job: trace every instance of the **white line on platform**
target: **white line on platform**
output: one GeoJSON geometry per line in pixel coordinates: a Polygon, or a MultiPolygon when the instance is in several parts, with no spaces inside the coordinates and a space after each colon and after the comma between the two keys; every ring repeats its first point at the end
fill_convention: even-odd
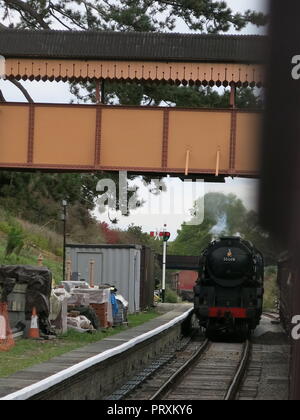
{"type": "Polygon", "coordinates": [[[26,400],[52,387],[101,362],[128,350],[154,336],[159,334],[184,320],[194,310],[191,307],[188,311],[177,317],[165,324],[157,328],[132,339],[126,343],[109,350],[107,350],[99,354],[61,371],[36,383],[1,398],[0,400],[26,400]]]}

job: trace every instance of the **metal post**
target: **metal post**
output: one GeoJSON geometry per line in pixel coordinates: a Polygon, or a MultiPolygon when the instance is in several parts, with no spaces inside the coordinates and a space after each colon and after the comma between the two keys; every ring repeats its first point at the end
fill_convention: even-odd
{"type": "Polygon", "coordinates": [[[236,107],[236,85],[234,82],[230,84],[230,89],[231,87],[230,94],[230,105],[234,110],[236,107]]]}
{"type": "Polygon", "coordinates": [[[63,281],[65,281],[66,271],[66,228],[67,210],[67,201],[65,200],[62,201],[63,211],[63,217],[62,215],[63,223],[63,281]]]}
{"type": "Polygon", "coordinates": [[[72,262],[70,258],[66,261],[66,267],[67,265],[66,271],[67,269],[66,276],[66,280],[69,281],[71,280],[71,268],[72,262]]]}
{"type": "Polygon", "coordinates": [[[100,104],[101,102],[101,82],[98,78],[96,81],[96,104],[100,104]]]}
{"type": "Polygon", "coordinates": [[[105,81],[106,80],[102,79],[101,86],[101,104],[105,105],[105,81]]]}
{"type": "Polygon", "coordinates": [[[166,281],[166,265],[167,247],[167,241],[165,237],[167,225],[165,224],[164,223],[163,234],[163,258],[162,277],[162,302],[165,303],[165,299],[166,281]]]}
{"type": "Polygon", "coordinates": [[[167,247],[167,243],[165,240],[163,243],[163,262],[162,279],[162,302],[165,303],[165,299],[166,281],[166,261],[167,247]]]}
{"type": "Polygon", "coordinates": [[[90,288],[94,288],[95,287],[94,282],[94,272],[95,260],[90,260],[89,265],[89,280],[90,288]]]}

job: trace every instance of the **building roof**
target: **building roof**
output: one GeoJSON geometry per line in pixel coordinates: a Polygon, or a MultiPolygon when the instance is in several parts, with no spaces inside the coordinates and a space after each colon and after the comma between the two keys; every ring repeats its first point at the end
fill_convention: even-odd
{"type": "Polygon", "coordinates": [[[6,29],[0,31],[0,54],[7,58],[41,58],[101,60],[125,60],[195,62],[254,63],[264,62],[267,41],[267,37],[259,36],[213,35],[178,34],[168,33],[111,32],[95,31],[42,31],[6,29]]]}
{"type": "Polygon", "coordinates": [[[101,249],[105,248],[112,249],[136,249],[140,250],[144,247],[142,245],[134,244],[66,244],[66,248],[83,249],[101,249]]]}

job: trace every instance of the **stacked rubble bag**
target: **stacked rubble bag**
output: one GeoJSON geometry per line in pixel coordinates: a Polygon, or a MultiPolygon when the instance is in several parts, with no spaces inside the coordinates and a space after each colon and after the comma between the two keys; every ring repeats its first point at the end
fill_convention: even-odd
{"type": "Polygon", "coordinates": [[[91,333],[97,330],[106,329],[113,325],[112,306],[110,300],[110,288],[98,286],[91,288],[86,282],[78,281],[63,281],[61,285],[53,289],[51,297],[51,309],[50,320],[57,333],[64,333],[68,330],[74,330],[81,333],[91,333]]]}
{"type": "Polygon", "coordinates": [[[50,299],[52,284],[52,274],[47,268],[43,267],[23,266],[18,265],[14,266],[1,266],[0,269],[0,327],[1,332],[0,345],[0,349],[9,349],[13,344],[13,332],[24,332],[26,338],[30,330],[33,313],[36,313],[38,320],[38,330],[46,337],[52,334],[51,326],[49,322],[50,306],[50,299]],[[3,331],[6,327],[6,332],[3,331]],[[4,335],[7,338],[3,339],[4,335]]]}
{"type": "Polygon", "coordinates": [[[91,286],[84,281],[63,281],[61,284],[52,290],[51,301],[50,321],[57,334],[65,333],[69,330],[74,330],[80,333],[92,333],[98,330],[105,330],[111,327],[119,326],[127,324],[127,319],[128,303],[121,295],[117,294],[117,290],[114,286],[106,285],[91,286]]]}
{"type": "Polygon", "coordinates": [[[69,301],[69,304],[75,303],[74,299],[78,302],[83,299],[89,302],[87,306],[79,305],[78,304],[72,308],[76,311],[80,310],[81,316],[86,316],[92,323],[95,329],[105,330],[113,325],[112,306],[110,300],[110,289],[105,286],[97,286],[92,288],[88,287],[87,289],[78,288],[72,289],[72,297],[69,301]]]}

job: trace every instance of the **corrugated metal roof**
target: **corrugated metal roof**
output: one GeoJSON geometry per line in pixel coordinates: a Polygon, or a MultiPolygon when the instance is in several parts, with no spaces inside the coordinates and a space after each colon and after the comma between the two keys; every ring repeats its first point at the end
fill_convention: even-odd
{"type": "Polygon", "coordinates": [[[69,248],[87,248],[98,249],[102,248],[121,249],[142,249],[142,247],[141,245],[133,244],[66,244],[66,247],[69,248]]]}
{"type": "Polygon", "coordinates": [[[264,59],[266,50],[267,38],[260,36],[207,35],[163,33],[117,32],[87,31],[48,31],[14,30],[0,30],[0,54],[6,57],[35,58],[47,58],[121,60],[177,61],[218,62],[241,63],[261,63],[264,59]]]}

